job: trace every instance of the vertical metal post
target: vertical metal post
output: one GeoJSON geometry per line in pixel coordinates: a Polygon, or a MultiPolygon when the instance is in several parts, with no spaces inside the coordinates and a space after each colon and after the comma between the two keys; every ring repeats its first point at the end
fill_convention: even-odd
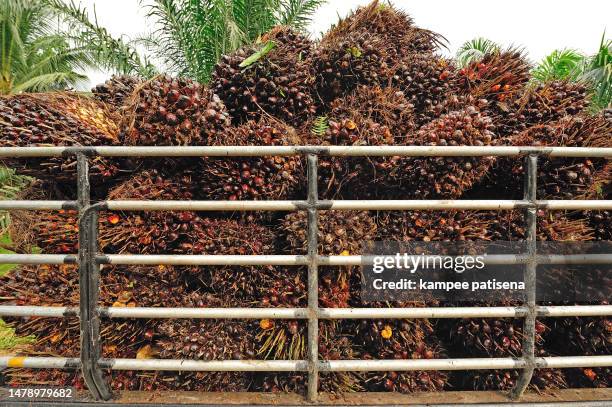
{"type": "Polygon", "coordinates": [[[527,311],[524,322],[522,356],[526,364],[512,392],[512,398],[516,399],[521,397],[531,381],[535,367],[535,326],[537,313],[536,312],[536,280],[537,258],[536,242],[537,240],[537,208],[535,205],[537,192],[537,155],[531,154],[525,158],[526,162],[526,171],[524,193],[524,199],[530,202],[526,212],[528,250],[529,258],[525,270],[526,305],[527,311]]]}
{"type": "Polygon", "coordinates": [[[90,190],[88,169],[89,165],[87,157],[82,153],[77,153],[78,191],[79,225],[79,251],[78,255],[80,300],[80,341],[82,372],[89,391],[96,400],[109,400],[112,396],[98,364],[101,355],[99,326],[100,322],[97,309],[99,290],[99,266],[95,260],[97,249],[98,210],[87,210],[90,206],[90,190]]]}
{"type": "Polygon", "coordinates": [[[317,172],[318,160],[317,155],[309,154],[307,158],[308,195],[307,199],[308,203],[308,255],[309,259],[308,272],[308,360],[309,364],[308,373],[307,400],[310,402],[316,402],[318,395],[318,381],[319,377],[318,366],[318,306],[318,265],[317,261],[318,251],[318,214],[317,210],[318,192],[317,184],[318,180],[317,172]]]}

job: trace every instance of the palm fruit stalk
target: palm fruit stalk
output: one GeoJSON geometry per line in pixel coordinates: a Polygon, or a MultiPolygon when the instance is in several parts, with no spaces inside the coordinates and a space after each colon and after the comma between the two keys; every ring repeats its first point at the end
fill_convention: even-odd
{"type": "MultiPolygon", "coordinates": [[[[227,320],[201,320],[196,322],[183,320],[165,320],[156,326],[154,336],[152,348],[157,349],[160,358],[199,360],[226,360],[255,359],[255,354],[253,336],[248,322],[227,320]]],[[[247,391],[249,374],[244,372],[206,372],[199,379],[205,382],[205,391],[247,391]]]]}
{"type": "MultiPolygon", "coordinates": [[[[233,157],[229,158],[211,157],[203,158],[199,165],[198,173],[196,197],[208,200],[224,200],[295,199],[295,194],[304,177],[301,158],[294,156],[271,156],[269,157],[233,157]]],[[[250,121],[238,127],[229,128],[210,137],[210,145],[217,146],[228,146],[232,145],[249,146],[283,146],[303,144],[293,129],[277,121],[263,119],[258,122],[250,121]]]]}
{"type": "MultiPolygon", "coordinates": [[[[57,92],[42,94],[23,94],[0,98],[0,145],[8,147],[43,146],[78,146],[119,145],[119,117],[104,104],[95,100],[67,92],[57,92]]],[[[76,181],[76,157],[46,157],[44,158],[4,159],[4,164],[17,170],[19,174],[27,175],[53,182],[68,183],[76,181]]],[[[122,161],[97,157],[90,159],[89,171],[90,183],[99,184],[110,180],[121,172],[122,161]]]]}
{"type": "MultiPolygon", "coordinates": [[[[538,199],[571,199],[592,197],[593,193],[601,182],[595,175],[605,167],[606,160],[589,158],[548,157],[538,160],[538,199]]],[[[610,146],[610,134],[612,134],[612,122],[604,120],[601,116],[582,117],[578,116],[566,116],[558,121],[550,124],[534,126],[515,136],[510,139],[510,144],[517,146],[566,147],[603,147],[610,146]]],[[[502,158],[496,161],[487,178],[483,179],[481,184],[475,187],[473,193],[477,196],[488,196],[492,195],[497,197],[501,194],[508,199],[520,199],[522,195],[524,178],[524,159],[520,158],[502,158]]]]}
{"type": "Polygon", "coordinates": [[[130,97],[126,99],[122,108],[123,117],[121,122],[122,142],[126,145],[207,145],[209,137],[222,130],[229,125],[229,115],[223,103],[210,89],[190,79],[178,78],[162,75],[143,83],[136,88],[130,97]]]}
{"type": "Polygon", "coordinates": [[[127,75],[113,75],[110,79],[101,84],[97,85],[91,90],[93,94],[94,98],[111,106],[120,111],[126,101],[134,91],[142,82],[142,80],[136,77],[127,75]]]}
{"type": "MultiPolygon", "coordinates": [[[[363,320],[352,324],[352,329],[354,333],[353,344],[356,350],[356,356],[363,359],[425,359],[444,358],[445,352],[439,345],[439,341],[435,336],[433,327],[429,321],[424,319],[412,320],[404,319],[402,320],[363,320]]],[[[447,373],[435,371],[421,372],[417,371],[403,372],[392,372],[369,372],[365,374],[366,379],[364,385],[368,391],[396,391],[404,393],[423,391],[441,391],[447,383],[447,373]]]]}
{"type": "Polygon", "coordinates": [[[501,102],[510,102],[522,94],[530,78],[530,65],[522,50],[509,49],[486,54],[482,59],[473,62],[459,71],[458,80],[463,93],[479,98],[501,102]]]}
{"type": "MultiPolygon", "coordinates": [[[[457,70],[451,61],[435,54],[418,53],[405,56],[400,61],[392,78],[392,83],[403,92],[406,98],[414,107],[415,122],[419,127],[433,120],[449,110],[447,100],[451,100],[451,95],[457,92],[457,70]]],[[[411,129],[402,129],[403,135],[411,129]]]]}
{"type": "Polygon", "coordinates": [[[222,57],[215,67],[212,74],[211,89],[224,101],[235,125],[250,120],[256,120],[269,115],[295,126],[299,125],[315,112],[316,108],[312,94],[314,76],[308,58],[312,51],[311,41],[287,27],[279,26],[263,36],[260,44],[245,46],[230,54],[222,57]]]}
{"type": "MultiPolygon", "coordinates": [[[[337,145],[356,146],[403,145],[403,134],[414,130],[413,107],[398,89],[393,87],[381,88],[377,86],[359,86],[354,92],[343,98],[337,99],[330,104],[331,108],[328,114],[313,118],[303,131],[308,144],[323,146],[337,145]]],[[[397,158],[391,157],[321,157],[319,165],[319,184],[322,197],[332,198],[338,196],[363,199],[378,195],[376,180],[382,178],[395,167],[397,158]]]]}
{"type": "MultiPolygon", "coordinates": [[[[457,198],[485,176],[488,170],[495,161],[493,157],[403,157],[390,173],[384,183],[393,194],[400,198],[416,198],[420,199],[443,198],[457,198]]],[[[476,107],[470,106],[464,109],[445,114],[422,127],[415,133],[406,137],[406,144],[426,146],[484,146],[496,144],[495,135],[492,131],[493,125],[490,118],[478,111],[476,107]]]]}
{"type": "MultiPolygon", "coordinates": [[[[470,357],[520,357],[522,353],[522,343],[524,339],[522,332],[522,321],[518,319],[462,319],[451,325],[449,333],[449,348],[451,356],[470,357]]],[[[489,371],[473,371],[463,372],[455,377],[456,385],[461,388],[479,390],[509,390],[514,387],[521,372],[514,370],[507,371],[495,370],[489,371]]],[[[554,388],[563,388],[567,387],[564,376],[559,369],[536,369],[529,385],[539,391],[554,388]]],[[[549,356],[544,349],[544,342],[543,335],[549,328],[540,321],[536,321],[536,356],[540,357],[549,356]]]]}
{"type": "Polygon", "coordinates": [[[410,17],[389,5],[382,5],[377,1],[373,1],[367,6],[358,9],[340,22],[324,35],[313,56],[313,63],[317,79],[317,92],[320,99],[326,103],[351,91],[360,84],[377,85],[385,85],[393,75],[398,60],[406,54],[423,52],[427,53],[436,49],[443,39],[433,32],[416,27],[410,17]]]}

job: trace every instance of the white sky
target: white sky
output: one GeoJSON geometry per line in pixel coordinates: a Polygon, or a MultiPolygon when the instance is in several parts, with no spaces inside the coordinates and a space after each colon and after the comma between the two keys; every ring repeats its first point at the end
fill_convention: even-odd
{"type": "MultiPolygon", "coordinates": [[[[519,45],[524,47],[532,60],[537,61],[556,48],[572,48],[588,54],[595,53],[604,29],[608,28],[608,38],[612,33],[612,1],[607,0],[460,0],[394,0],[394,5],[408,12],[419,26],[435,31],[445,36],[449,42],[449,53],[453,54],[462,43],[475,37],[481,36],[505,45],[519,45]]],[[[86,7],[92,16],[94,4],[99,23],[108,29],[112,35],[132,37],[150,31],[145,18],[145,13],[138,0],[79,0],[86,7]]],[[[310,29],[313,37],[317,37],[337,20],[338,15],[343,16],[358,6],[367,4],[370,0],[331,0],[321,7],[314,16],[310,29]]],[[[90,85],[104,81],[109,74],[102,72],[88,72],[90,85]]]]}

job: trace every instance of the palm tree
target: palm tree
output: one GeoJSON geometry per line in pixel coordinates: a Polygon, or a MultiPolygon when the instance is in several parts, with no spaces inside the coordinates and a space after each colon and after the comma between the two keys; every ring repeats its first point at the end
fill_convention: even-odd
{"type": "Polygon", "coordinates": [[[140,40],[158,55],[169,71],[204,82],[208,81],[211,71],[221,56],[235,50],[242,45],[254,42],[260,36],[276,25],[287,25],[299,30],[305,30],[313,13],[326,0],[206,0],[202,1],[184,0],[154,0],[148,7],[147,15],[154,23],[154,31],[140,40]]]}
{"type": "Polygon", "coordinates": [[[481,37],[479,37],[464,43],[458,50],[456,55],[457,61],[460,67],[464,67],[475,61],[482,59],[487,54],[499,52],[501,48],[500,45],[491,40],[481,37]]]}
{"type": "Polygon", "coordinates": [[[600,44],[598,52],[594,55],[586,60],[581,78],[591,84],[593,92],[592,104],[594,109],[598,110],[612,107],[612,40],[606,40],[604,31],[600,44]]]}
{"type": "Polygon", "coordinates": [[[8,94],[24,92],[56,90],[74,86],[87,78],[82,72],[88,67],[101,66],[126,73],[145,73],[150,66],[146,61],[142,62],[133,49],[119,40],[114,40],[107,33],[88,21],[79,28],[79,35],[73,35],[61,29],[58,23],[58,14],[59,10],[44,0],[1,0],[0,8],[0,94],[8,94]],[[107,52],[101,52],[100,41],[96,47],[92,46],[94,39],[104,38],[107,52]]]}
{"type": "Polygon", "coordinates": [[[82,49],[70,47],[65,37],[57,33],[54,28],[53,16],[49,9],[39,2],[31,0],[3,0],[0,4],[0,94],[8,94],[29,91],[41,91],[72,86],[86,77],[77,70],[82,70],[90,61],[87,54],[82,49]]]}
{"type": "Polygon", "coordinates": [[[532,75],[535,80],[541,82],[545,82],[553,80],[562,80],[564,79],[575,80],[580,77],[585,60],[585,56],[575,50],[569,49],[555,50],[550,54],[543,58],[541,62],[532,70],[532,75]]]}

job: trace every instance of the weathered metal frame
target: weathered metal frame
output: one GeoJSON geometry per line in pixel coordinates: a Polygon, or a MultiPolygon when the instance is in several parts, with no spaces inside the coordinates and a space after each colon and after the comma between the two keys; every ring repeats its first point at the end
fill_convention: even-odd
{"type": "Polygon", "coordinates": [[[55,368],[80,368],[94,399],[109,400],[112,395],[100,369],[127,370],[254,371],[308,371],[307,399],[316,402],[319,372],[344,371],[523,369],[512,396],[517,399],[525,391],[535,368],[552,368],[612,366],[612,355],[538,358],[534,356],[536,316],[558,317],[569,316],[612,316],[612,306],[536,306],[535,280],[537,264],[573,261],[580,263],[610,263],[610,256],[538,256],[535,250],[537,210],[595,210],[612,209],[612,201],[536,200],[537,157],[612,157],[612,148],[524,147],[425,147],[421,146],[349,147],[342,146],[320,147],[307,146],[277,147],[233,146],[229,147],[0,147],[0,157],[28,157],[77,156],[78,201],[0,201],[0,210],[46,210],[75,209],[79,211],[79,255],[0,255],[0,263],[45,264],[79,264],[80,307],[0,306],[0,316],[79,317],[81,325],[81,358],[0,357],[0,367],[55,368]],[[527,302],[521,307],[402,308],[345,308],[321,309],[318,305],[318,265],[359,265],[363,256],[318,256],[317,249],[318,210],[361,210],[500,210],[525,209],[528,228],[529,253],[524,256],[500,256],[499,264],[526,264],[527,302]],[[178,156],[265,156],[269,155],[306,156],[308,172],[308,195],[305,201],[108,201],[91,205],[89,195],[88,156],[144,156],[155,157],[178,156]],[[100,210],[258,210],[285,211],[306,210],[308,215],[308,252],[306,256],[109,255],[99,254],[97,244],[97,218],[100,210]],[[348,156],[525,156],[527,168],[523,200],[398,200],[326,201],[317,199],[317,171],[319,155],[348,156]],[[308,265],[308,307],[272,309],[224,308],[128,308],[98,307],[100,264],[278,265],[308,265]],[[226,360],[222,361],[101,359],[99,327],[99,318],[263,318],[306,319],[308,323],[308,360],[226,360]],[[520,317],[525,319],[522,358],[483,358],[416,360],[344,360],[322,361],[318,359],[318,319],[383,318],[433,318],[520,317]]]}

